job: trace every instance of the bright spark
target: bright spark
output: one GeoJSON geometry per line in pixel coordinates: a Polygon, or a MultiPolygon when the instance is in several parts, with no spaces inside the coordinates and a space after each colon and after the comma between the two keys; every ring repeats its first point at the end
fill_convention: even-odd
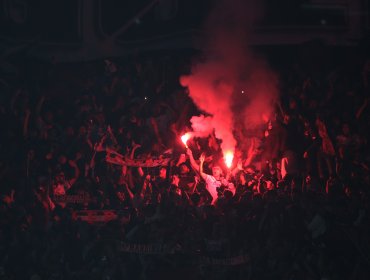
{"type": "Polygon", "coordinates": [[[187,142],[190,138],[191,137],[190,133],[185,133],[185,134],[181,136],[181,140],[184,144],[186,148],[188,148],[187,143],[187,142]]]}
{"type": "Polygon", "coordinates": [[[233,152],[229,151],[227,151],[224,156],[225,163],[228,168],[230,168],[232,164],[234,155],[233,152]]]}

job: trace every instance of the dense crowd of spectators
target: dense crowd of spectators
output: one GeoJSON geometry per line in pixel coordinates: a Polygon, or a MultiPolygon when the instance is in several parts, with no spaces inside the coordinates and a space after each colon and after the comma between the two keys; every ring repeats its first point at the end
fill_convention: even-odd
{"type": "Polygon", "coordinates": [[[189,71],[190,55],[184,58],[172,57],[125,59],[111,59],[75,65],[24,65],[18,76],[1,78],[1,117],[0,176],[1,182],[0,279],[164,279],[176,278],[204,279],[369,279],[370,252],[369,193],[369,115],[370,61],[345,61],[313,70],[302,62],[279,67],[282,95],[275,114],[266,121],[258,141],[249,140],[247,150],[237,149],[232,170],[218,164],[223,155],[215,135],[191,138],[185,147],[180,139],[183,134],[191,129],[189,118],[199,113],[187,92],[178,82],[180,75],[189,71]],[[79,219],[79,212],[103,213],[114,209],[115,218],[102,223],[79,219]]]}

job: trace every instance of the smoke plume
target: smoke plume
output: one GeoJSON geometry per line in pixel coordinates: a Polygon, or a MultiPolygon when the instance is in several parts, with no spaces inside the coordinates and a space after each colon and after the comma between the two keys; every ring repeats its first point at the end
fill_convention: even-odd
{"type": "Polygon", "coordinates": [[[188,87],[189,93],[194,102],[200,110],[207,113],[210,117],[192,117],[192,126],[194,131],[210,131],[214,130],[216,137],[222,140],[221,147],[224,154],[228,151],[234,152],[237,142],[234,136],[235,130],[255,130],[263,124],[262,115],[270,115],[273,110],[274,102],[278,95],[276,75],[270,70],[266,62],[251,51],[248,41],[253,25],[261,15],[262,8],[256,5],[260,1],[226,0],[218,1],[208,18],[204,26],[204,36],[201,43],[204,57],[193,62],[192,70],[190,75],[181,77],[180,81],[182,85],[188,87]]]}

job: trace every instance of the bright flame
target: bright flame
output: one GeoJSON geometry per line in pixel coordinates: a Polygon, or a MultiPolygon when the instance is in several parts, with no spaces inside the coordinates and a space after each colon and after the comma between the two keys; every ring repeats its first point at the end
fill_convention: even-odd
{"type": "Polygon", "coordinates": [[[233,160],[234,155],[233,152],[229,151],[225,152],[224,158],[226,166],[229,168],[231,167],[233,160]]]}
{"type": "Polygon", "coordinates": [[[190,133],[185,133],[185,134],[181,136],[181,140],[184,144],[186,148],[188,148],[187,143],[187,142],[190,138],[191,137],[190,133]]]}

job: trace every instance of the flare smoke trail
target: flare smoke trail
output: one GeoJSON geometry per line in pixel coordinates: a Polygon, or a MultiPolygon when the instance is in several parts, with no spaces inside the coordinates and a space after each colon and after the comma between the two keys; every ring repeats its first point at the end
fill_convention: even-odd
{"type": "Polygon", "coordinates": [[[203,110],[212,115],[212,117],[200,117],[191,119],[193,129],[197,135],[204,134],[212,131],[211,127],[214,129],[216,137],[223,140],[222,141],[221,147],[223,151],[229,150],[234,151],[236,141],[233,136],[232,131],[233,123],[231,107],[227,105],[231,103],[233,88],[231,83],[225,80],[226,72],[216,63],[208,63],[204,64],[200,64],[197,68],[193,68],[193,72],[191,76],[182,78],[182,84],[188,86],[190,95],[199,109],[203,110]]]}
{"type": "Polygon", "coordinates": [[[201,42],[205,58],[200,61],[194,61],[191,74],[180,78],[181,85],[187,86],[191,97],[200,110],[207,112],[212,117],[202,118],[192,118],[192,128],[198,131],[203,127],[213,127],[217,138],[222,140],[221,147],[224,154],[228,151],[234,152],[237,142],[233,134],[237,123],[243,130],[252,130],[263,124],[262,115],[271,115],[274,102],[278,95],[276,75],[270,70],[266,62],[261,58],[252,53],[248,45],[248,38],[252,25],[261,14],[261,8],[254,3],[241,0],[223,0],[217,2],[216,6],[209,16],[204,26],[205,40],[201,42]],[[198,121],[204,122],[198,125],[198,121]],[[208,121],[208,126],[204,123],[208,121]]]}
{"type": "Polygon", "coordinates": [[[193,132],[192,136],[201,137],[206,137],[213,133],[214,127],[212,124],[213,120],[212,117],[207,117],[203,115],[199,116],[193,116],[190,120],[192,126],[193,132]]]}

